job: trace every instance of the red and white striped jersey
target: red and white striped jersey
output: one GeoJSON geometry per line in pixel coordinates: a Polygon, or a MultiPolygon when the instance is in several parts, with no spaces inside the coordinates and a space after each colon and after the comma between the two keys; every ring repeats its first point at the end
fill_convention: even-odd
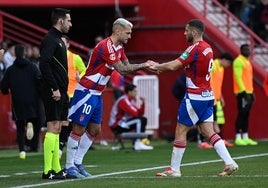
{"type": "Polygon", "coordinates": [[[125,54],[123,45],[121,45],[115,46],[112,41],[110,37],[108,37],[103,40],[97,44],[93,50],[89,60],[88,65],[86,72],[79,82],[80,88],[83,87],[90,90],[94,90],[102,92],[105,88],[109,80],[114,69],[112,65],[120,61],[123,61],[127,59],[126,55],[125,54]]]}
{"type": "Polygon", "coordinates": [[[181,55],[178,59],[183,65],[185,69],[186,73],[186,82],[187,92],[190,94],[195,94],[200,95],[203,97],[211,97],[213,96],[213,92],[211,92],[210,79],[210,72],[212,71],[213,59],[213,53],[212,49],[209,44],[204,41],[199,41],[188,47],[181,55]]]}

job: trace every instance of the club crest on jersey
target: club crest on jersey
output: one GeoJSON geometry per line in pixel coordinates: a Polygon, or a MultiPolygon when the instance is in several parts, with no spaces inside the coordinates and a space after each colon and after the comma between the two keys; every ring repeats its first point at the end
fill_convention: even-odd
{"type": "Polygon", "coordinates": [[[83,115],[82,113],[80,116],[80,121],[83,121],[85,117],[84,113],[83,115]]]}
{"type": "Polygon", "coordinates": [[[181,59],[186,60],[189,56],[189,52],[186,52],[186,51],[182,53],[180,57],[181,59]]]}
{"type": "Polygon", "coordinates": [[[109,59],[113,61],[116,59],[115,53],[114,53],[110,54],[110,55],[109,59]]]}
{"type": "Polygon", "coordinates": [[[119,60],[121,57],[121,53],[119,51],[118,56],[119,60]]]}

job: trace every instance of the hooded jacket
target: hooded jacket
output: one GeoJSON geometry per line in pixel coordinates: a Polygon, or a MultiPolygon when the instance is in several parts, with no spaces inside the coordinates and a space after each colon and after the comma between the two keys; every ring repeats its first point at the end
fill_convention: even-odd
{"type": "Polygon", "coordinates": [[[12,65],[7,69],[2,81],[1,90],[3,94],[7,94],[11,92],[12,100],[12,104],[13,120],[20,120],[39,117],[38,113],[40,109],[40,102],[39,85],[39,81],[41,77],[41,73],[36,65],[23,58],[16,58],[13,65],[12,65]]]}

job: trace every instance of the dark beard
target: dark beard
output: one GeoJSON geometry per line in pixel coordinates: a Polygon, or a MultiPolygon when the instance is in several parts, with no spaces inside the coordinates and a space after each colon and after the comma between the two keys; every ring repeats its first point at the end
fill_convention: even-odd
{"type": "Polygon", "coordinates": [[[189,35],[187,39],[187,42],[193,42],[193,38],[194,39],[192,35],[189,35]]]}

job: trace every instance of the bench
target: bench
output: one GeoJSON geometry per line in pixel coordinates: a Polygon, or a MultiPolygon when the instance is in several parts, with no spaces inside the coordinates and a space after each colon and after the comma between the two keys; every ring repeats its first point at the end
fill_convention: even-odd
{"type": "Polygon", "coordinates": [[[120,134],[115,134],[114,141],[114,147],[113,145],[112,150],[121,149],[125,149],[124,143],[123,141],[124,139],[128,139],[132,140],[132,144],[134,144],[135,140],[138,139],[148,138],[148,134],[144,133],[129,132],[125,132],[120,134]],[[119,143],[121,147],[116,146],[118,145],[119,143]]]}

